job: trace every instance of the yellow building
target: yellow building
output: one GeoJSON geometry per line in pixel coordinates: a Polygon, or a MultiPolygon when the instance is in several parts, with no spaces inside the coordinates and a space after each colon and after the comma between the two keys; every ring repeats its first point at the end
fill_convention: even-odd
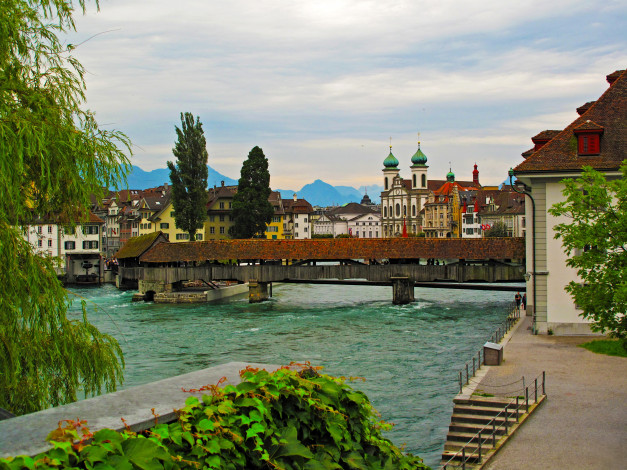
{"type": "Polygon", "coordinates": [[[281,195],[278,191],[272,191],[269,197],[269,201],[272,205],[274,210],[274,214],[271,221],[268,225],[264,234],[266,239],[278,239],[280,240],[285,239],[284,228],[285,213],[283,207],[281,195]]]}
{"type": "Polygon", "coordinates": [[[223,182],[220,187],[215,187],[208,190],[207,217],[204,226],[205,239],[210,240],[229,239],[229,229],[233,224],[231,214],[233,197],[237,191],[237,186],[225,186],[223,182]]]}
{"type": "MultiPolygon", "coordinates": [[[[177,228],[175,222],[175,213],[172,201],[168,200],[160,211],[153,215],[150,220],[154,225],[156,231],[162,231],[170,242],[184,242],[189,241],[189,233],[177,228]]],[[[204,229],[201,229],[196,232],[196,240],[201,241],[204,239],[204,229]]]]}

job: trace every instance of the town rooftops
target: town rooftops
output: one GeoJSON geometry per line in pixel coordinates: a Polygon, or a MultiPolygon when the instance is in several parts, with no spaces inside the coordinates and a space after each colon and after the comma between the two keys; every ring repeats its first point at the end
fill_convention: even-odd
{"type": "Polygon", "coordinates": [[[583,166],[587,165],[599,170],[616,170],[627,155],[627,70],[615,72],[609,76],[615,77],[608,88],[588,109],[584,114],[580,116],[540,149],[535,152],[518,165],[514,170],[517,175],[540,173],[579,172],[583,166]],[[593,155],[579,154],[576,133],[592,125],[604,131],[600,141],[600,153],[593,155]]]}

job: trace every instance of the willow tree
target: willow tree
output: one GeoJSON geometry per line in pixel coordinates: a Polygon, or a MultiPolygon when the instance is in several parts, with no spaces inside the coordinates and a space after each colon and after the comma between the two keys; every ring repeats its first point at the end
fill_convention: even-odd
{"type": "Polygon", "coordinates": [[[206,219],[207,189],[208,167],[207,168],[208,154],[202,124],[197,116],[196,121],[191,112],[181,113],[181,128],[175,126],[177,137],[173,153],[176,158],[176,166],[172,161],[167,161],[172,187],[172,198],[176,228],[189,232],[190,241],[195,241],[195,234],[198,229],[202,228],[206,219]]]}
{"type": "MultiPolygon", "coordinates": [[[[76,29],[73,19],[74,7],[72,0],[3,0],[0,4],[0,190],[0,406],[16,414],[23,414],[75,400],[80,391],[90,394],[113,390],[121,382],[124,363],[121,349],[114,338],[100,332],[88,322],[84,303],[82,319],[67,319],[68,295],[57,279],[52,258],[36,255],[24,240],[22,227],[34,216],[46,216],[79,223],[88,215],[91,195],[101,196],[102,188],[115,187],[128,174],[130,143],[123,133],[100,129],[92,113],[82,109],[85,99],[84,69],[72,54],[73,46],[64,44],[58,36],[76,29]]],[[[84,12],[84,0],[77,3],[84,12]]]]}

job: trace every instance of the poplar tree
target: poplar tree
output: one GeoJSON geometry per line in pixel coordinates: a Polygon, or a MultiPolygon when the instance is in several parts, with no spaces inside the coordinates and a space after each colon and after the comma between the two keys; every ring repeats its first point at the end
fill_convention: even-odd
{"type": "Polygon", "coordinates": [[[231,228],[231,235],[235,238],[252,238],[258,236],[263,236],[267,225],[271,222],[274,211],[272,204],[268,200],[271,192],[270,185],[270,176],[268,168],[268,161],[261,148],[256,146],[250,152],[247,159],[243,163],[237,191],[233,198],[232,215],[234,224],[231,228]]]}
{"type": "Polygon", "coordinates": [[[181,113],[181,128],[175,127],[178,139],[172,152],[176,158],[176,167],[172,161],[167,162],[170,173],[175,222],[176,227],[189,233],[190,241],[195,241],[195,234],[198,229],[202,228],[206,217],[208,166],[207,168],[208,154],[202,124],[197,116],[196,121],[191,113],[181,113]]]}
{"type": "MultiPolygon", "coordinates": [[[[0,328],[0,406],[16,414],[23,414],[76,400],[79,390],[88,395],[113,390],[122,379],[123,355],[118,343],[113,337],[100,332],[88,322],[84,302],[82,319],[71,320],[67,318],[68,294],[56,277],[54,258],[35,254],[24,238],[23,228],[34,216],[55,217],[60,221],[79,223],[89,215],[90,195],[102,199],[103,188],[118,187],[117,182],[125,177],[130,167],[125,151],[130,153],[130,142],[123,133],[99,129],[93,113],[80,109],[85,99],[84,69],[72,53],[75,46],[63,44],[58,35],[75,30],[73,1],[69,0],[3,0],[0,4],[0,328]]],[[[84,12],[85,4],[82,0],[78,3],[84,12]]]]}

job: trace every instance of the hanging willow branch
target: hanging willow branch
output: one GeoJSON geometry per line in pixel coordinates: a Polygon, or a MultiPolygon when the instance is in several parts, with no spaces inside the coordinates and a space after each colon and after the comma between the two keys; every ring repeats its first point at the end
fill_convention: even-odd
{"type": "MultiPolygon", "coordinates": [[[[75,400],[79,391],[90,394],[113,390],[122,379],[123,361],[122,352],[115,338],[101,333],[88,322],[84,304],[82,321],[67,320],[68,296],[57,279],[52,258],[35,255],[23,236],[22,227],[35,217],[51,217],[79,224],[89,213],[91,197],[101,197],[104,188],[117,187],[129,171],[130,140],[120,132],[100,129],[92,113],[81,108],[85,98],[84,68],[72,55],[73,46],[64,46],[57,35],[74,30],[72,0],[5,0],[0,3],[0,324],[0,406],[18,415],[75,400]]],[[[77,3],[84,8],[83,0],[77,3]]]]}

